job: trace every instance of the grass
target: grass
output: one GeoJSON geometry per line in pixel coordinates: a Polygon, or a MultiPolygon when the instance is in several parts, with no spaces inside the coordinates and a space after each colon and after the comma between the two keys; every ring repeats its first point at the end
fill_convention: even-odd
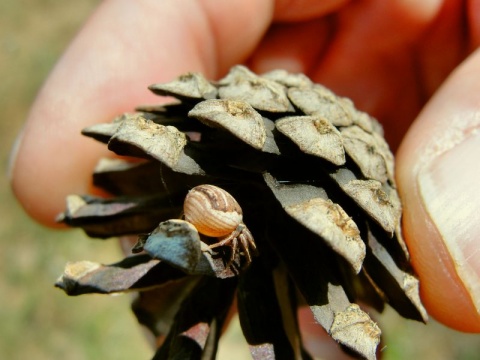
{"type": "MultiPolygon", "coordinates": [[[[104,242],[87,239],[80,231],[53,231],[37,225],[25,215],[11,194],[6,177],[2,175],[0,179],[0,328],[0,354],[4,359],[19,360],[33,358],[37,360],[76,359],[148,359],[153,354],[129,310],[130,296],[85,296],[70,299],[52,285],[67,261],[88,259],[108,263],[118,260],[121,256],[119,249],[114,241],[104,242]]],[[[73,1],[37,0],[1,0],[0,5],[0,79],[0,106],[2,113],[0,124],[0,159],[3,169],[7,168],[9,152],[27,114],[29,106],[44,79],[81,24],[99,1],[95,0],[73,1]]],[[[461,360],[478,359],[480,352],[480,336],[466,335],[449,330],[433,321],[426,326],[401,319],[390,310],[378,319],[385,334],[384,359],[456,359],[461,360]]],[[[218,359],[245,359],[249,357],[239,334],[238,325],[225,335],[218,359]]]]}

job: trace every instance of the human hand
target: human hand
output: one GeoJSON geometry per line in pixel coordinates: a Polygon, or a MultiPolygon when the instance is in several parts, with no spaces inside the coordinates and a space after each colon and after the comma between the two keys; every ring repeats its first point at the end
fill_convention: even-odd
{"type": "Polygon", "coordinates": [[[397,178],[405,209],[404,228],[415,268],[420,278],[423,300],[430,314],[447,325],[465,331],[480,331],[480,199],[476,186],[480,178],[480,168],[474,163],[480,152],[480,82],[475,78],[480,72],[480,52],[474,52],[462,63],[468,52],[480,43],[480,1],[459,2],[454,0],[413,2],[376,0],[361,2],[342,0],[318,1],[276,1],[232,0],[228,2],[208,1],[141,1],[115,0],[102,3],[59,62],[37,98],[17,147],[11,170],[12,186],[19,200],[31,216],[47,225],[54,225],[55,215],[62,211],[66,194],[90,192],[90,173],[99,157],[107,155],[104,147],[80,136],[81,129],[94,123],[109,120],[119,113],[132,110],[138,104],[158,102],[145,88],[152,83],[167,81],[186,71],[200,71],[210,78],[220,77],[232,64],[246,62],[256,73],[276,68],[305,72],[313,79],[354,100],[356,106],[376,116],[384,125],[389,142],[395,148],[403,138],[397,160],[397,178]],[[468,32],[466,28],[464,13],[468,20],[468,32]]]}

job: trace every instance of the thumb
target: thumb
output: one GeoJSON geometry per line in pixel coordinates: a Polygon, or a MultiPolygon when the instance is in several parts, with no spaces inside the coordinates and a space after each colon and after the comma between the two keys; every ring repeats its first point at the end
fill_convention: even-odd
{"type": "Polygon", "coordinates": [[[480,193],[478,188],[480,184],[480,84],[477,77],[480,72],[480,51],[478,50],[453,72],[442,87],[426,106],[409,131],[398,153],[398,182],[405,209],[403,225],[413,264],[420,278],[422,299],[430,314],[444,324],[461,331],[480,332],[480,193]]]}

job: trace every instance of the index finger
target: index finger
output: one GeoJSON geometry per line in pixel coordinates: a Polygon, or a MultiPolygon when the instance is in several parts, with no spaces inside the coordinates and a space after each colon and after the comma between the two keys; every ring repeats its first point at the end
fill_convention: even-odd
{"type": "Polygon", "coordinates": [[[108,155],[104,147],[80,136],[81,129],[94,123],[109,120],[119,113],[132,110],[135,105],[157,101],[147,88],[151,83],[167,81],[185,71],[200,71],[212,77],[224,71],[231,63],[243,60],[259,40],[268,25],[273,11],[271,2],[242,1],[216,2],[138,1],[119,0],[104,2],[92,16],[60,60],[39,94],[32,108],[18,144],[11,171],[13,189],[19,200],[30,215],[44,224],[53,225],[55,216],[63,209],[65,195],[72,193],[85,193],[89,191],[90,175],[99,157],[108,155]],[[248,21],[254,14],[257,21],[248,21]]]}

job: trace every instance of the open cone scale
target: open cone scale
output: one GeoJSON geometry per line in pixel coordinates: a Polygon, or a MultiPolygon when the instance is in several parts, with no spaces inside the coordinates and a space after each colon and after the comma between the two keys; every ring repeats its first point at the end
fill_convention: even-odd
{"type": "Polygon", "coordinates": [[[187,358],[192,359],[214,359],[222,326],[235,295],[237,300],[241,326],[254,359],[311,358],[302,344],[296,316],[297,305],[305,304],[311,308],[314,318],[348,353],[362,358],[375,359],[381,333],[377,325],[357,303],[381,310],[386,302],[404,317],[425,322],[428,317],[419,299],[418,283],[409,264],[409,255],[400,231],[401,205],[396,191],[393,157],[383,137],[382,128],[376,120],[355,108],[351,100],[337,96],[322,85],[315,84],[304,75],[277,70],[258,76],[243,66],[234,66],[222,80],[208,81],[199,73],[184,74],[171,83],[151,85],[150,89],[158,95],[176,97],[178,101],[169,105],[138,106],[136,113],[121,115],[111,123],[94,125],[83,130],[83,134],[105,143],[116,154],[139,158],[137,162],[118,159],[103,159],[93,174],[94,184],[113,195],[106,199],[83,194],[68,197],[67,208],[57,219],[71,226],[83,228],[91,237],[104,238],[127,235],[138,235],[138,241],[127,258],[109,266],[86,261],[68,264],[56,285],[71,295],[95,293],[139,292],[132,308],[138,318],[161,341],[153,359],[187,358]],[[182,204],[189,189],[202,184],[212,184],[228,191],[243,208],[243,221],[253,235],[259,253],[249,264],[241,250],[232,255],[230,246],[208,248],[219,239],[205,237],[192,225],[182,219],[182,204]]]}

